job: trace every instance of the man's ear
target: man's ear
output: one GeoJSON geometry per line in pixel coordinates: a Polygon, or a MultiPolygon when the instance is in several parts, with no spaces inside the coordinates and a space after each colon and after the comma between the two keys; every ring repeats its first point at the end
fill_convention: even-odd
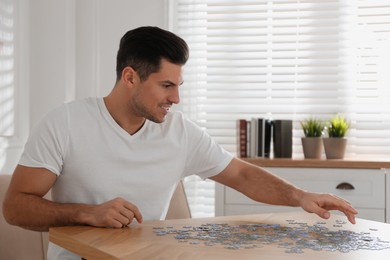
{"type": "Polygon", "coordinates": [[[122,71],[122,81],[127,85],[133,85],[138,79],[138,75],[137,73],[132,67],[128,66],[129,67],[125,67],[122,71]]]}

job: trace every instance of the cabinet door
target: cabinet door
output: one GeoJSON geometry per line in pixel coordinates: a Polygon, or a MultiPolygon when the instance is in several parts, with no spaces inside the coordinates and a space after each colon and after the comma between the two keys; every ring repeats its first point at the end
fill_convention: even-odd
{"type": "MultiPolygon", "coordinates": [[[[378,221],[385,222],[385,176],[381,170],[343,169],[295,168],[268,168],[269,171],[283,178],[297,186],[309,191],[318,192],[331,193],[343,198],[350,202],[359,212],[358,217],[378,221]]],[[[254,213],[272,212],[300,210],[296,208],[277,206],[272,206],[257,202],[250,199],[238,192],[227,187],[224,187],[224,198],[223,215],[249,214],[254,213]]]]}

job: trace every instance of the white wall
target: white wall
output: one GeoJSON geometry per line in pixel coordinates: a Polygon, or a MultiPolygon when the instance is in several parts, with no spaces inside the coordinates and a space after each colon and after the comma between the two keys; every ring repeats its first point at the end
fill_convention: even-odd
{"type": "Polygon", "coordinates": [[[17,43],[15,47],[16,61],[16,136],[7,140],[7,146],[0,147],[0,173],[11,173],[16,165],[30,130],[47,112],[64,102],[89,96],[104,96],[112,89],[115,79],[115,61],[120,38],[125,32],[136,27],[146,25],[158,26],[164,28],[168,28],[168,0],[80,0],[17,0],[17,30],[16,35],[17,43]]]}
{"type": "Polygon", "coordinates": [[[144,25],[153,25],[164,27],[166,23],[165,6],[166,1],[156,0],[139,1],[135,0],[85,0],[81,1],[71,0],[34,0],[34,4],[31,4],[31,21],[30,25],[31,35],[31,118],[32,125],[46,112],[66,100],[91,96],[102,96],[108,94],[114,84],[115,76],[115,60],[120,38],[127,30],[144,25]]]}
{"type": "Polygon", "coordinates": [[[145,1],[127,0],[101,0],[99,1],[89,0],[87,1],[77,1],[76,11],[77,31],[76,43],[77,47],[77,68],[76,77],[77,81],[76,96],[78,98],[94,95],[99,96],[103,96],[109,93],[114,84],[115,78],[115,72],[116,54],[119,45],[119,41],[123,34],[129,30],[140,26],[147,25],[158,26],[163,28],[167,28],[167,1],[163,0],[149,0],[145,1]]]}

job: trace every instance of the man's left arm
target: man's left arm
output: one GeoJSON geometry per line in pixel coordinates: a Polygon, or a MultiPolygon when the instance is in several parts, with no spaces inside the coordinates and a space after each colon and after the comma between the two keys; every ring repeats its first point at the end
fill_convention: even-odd
{"type": "Polygon", "coordinates": [[[314,213],[325,219],[330,217],[329,210],[338,210],[344,213],[351,223],[355,223],[355,216],[357,212],[348,202],[332,194],[327,194],[308,192],[297,187],[283,179],[276,176],[264,169],[255,165],[246,162],[235,157],[226,168],[221,173],[209,178],[215,181],[232,188],[242,193],[253,200],[267,204],[291,206],[295,207],[299,206],[309,213],[314,213]]]}

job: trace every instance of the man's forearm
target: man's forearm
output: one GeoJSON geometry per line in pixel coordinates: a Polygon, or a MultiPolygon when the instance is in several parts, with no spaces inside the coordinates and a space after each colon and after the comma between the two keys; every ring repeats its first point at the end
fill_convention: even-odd
{"type": "Polygon", "coordinates": [[[234,158],[228,166],[218,175],[211,177],[211,179],[236,190],[242,193],[253,200],[269,204],[277,205],[300,206],[300,200],[304,192],[304,191],[262,168],[244,161],[238,158],[234,158]]]}
{"type": "Polygon", "coordinates": [[[298,188],[292,184],[270,173],[264,169],[255,166],[248,171],[242,174],[246,181],[240,182],[243,184],[238,186],[238,190],[250,198],[256,201],[274,205],[300,206],[299,202],[304,192],[304,191],[298,188]]]}
{"type": "Polygon", "coordinates": [[[36,231],[48,231],[49,227],[56,226],[62,226],[79,224],[86,224],[82,217],[82,209],[85,209],[89,206],[80,204],[62,204],[56,203],[34,195],[26,194],[17,194],[10,200],[4,201],[3,212],[5,218],[9,224],[36,231]]]}

